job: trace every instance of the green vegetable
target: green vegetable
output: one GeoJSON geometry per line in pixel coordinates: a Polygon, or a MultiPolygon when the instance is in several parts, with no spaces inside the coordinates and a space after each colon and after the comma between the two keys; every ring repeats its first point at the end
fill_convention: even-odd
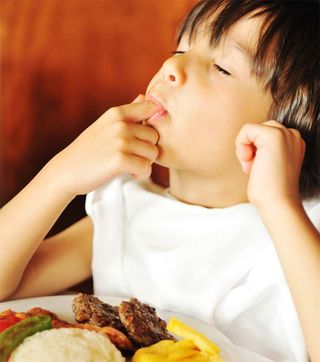
{"type": "Polygon", "coordinates": [[[51,317],[44,315],[39,316],[34,316],[23,320],[17,323],[6,329],[0,333],[0,362],[5,362],[11,353],[25,338],[34,334],[40,331],[46,330],[52,328],[51,317]]]}

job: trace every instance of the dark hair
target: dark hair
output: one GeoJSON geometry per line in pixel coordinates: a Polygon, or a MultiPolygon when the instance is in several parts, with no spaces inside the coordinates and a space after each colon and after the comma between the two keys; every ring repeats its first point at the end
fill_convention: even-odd
{"type": "Polygon", "coordinates": [[[252,15],[252,17],[262,16],[262,21],[257,48],[253,57],[253,73],[264,82],[265,88],[270,90],[274,100],[268,115],[268,119],[275,119],[287,127],[299,130],[306,144],[306,151],[300,178],[300,191],[303,199],[320,195],[320,126],[319,105],[320,91],[319,46],[320,42],[319,13],[319,0],[313,1],[275,0],[206,0],[198,3],[191,11],[182,24],[178,36],[178,43],[185,34],[191,41],[197,34],[197,29],[203,24],[208,22],[210,31],[210,45],[215,46],[235,22],[247,15],[252,15]],[[211,16],[216,12],[215,17],[211,16]]]}

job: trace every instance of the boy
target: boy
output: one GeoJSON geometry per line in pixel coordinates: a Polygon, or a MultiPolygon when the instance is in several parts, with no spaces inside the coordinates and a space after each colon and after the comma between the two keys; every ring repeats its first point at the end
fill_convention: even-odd
{"type": "Polygon", "coordinates": [[[200,2],[186,19],[180,31],[178,48],[174,56],[168,59],[150,83],[145,96],[139,96],[134,103],[110,109],[77,138],[72,144],[52,159],[27,187],[0,211],[1,238],[0,289],[1,299],[57,293],[93,275],[96,293],[138,297],[159,307],[193,315],[215,324],[236,344],[260,355],[262,360],[287,361],[305,361],[306,357],[296,309],[312,361],[319,361],[320,237],[310,218],[314,223],[319,220],[319,139],[318,2],[240,0],[236,1],[215,0],[200,2]],[[44,237],[61,212],[75,195],[93,192],[88,195],[86,207],[90,216],[42,243],[44,237]],[[137,179],[149,178],[153,161],[170,169],[170,187],[166,191],[148,181],[135,181],[124,175],[129,173],[137,179]],[[302,205],[301,197],[312,200],[302,205]]]}

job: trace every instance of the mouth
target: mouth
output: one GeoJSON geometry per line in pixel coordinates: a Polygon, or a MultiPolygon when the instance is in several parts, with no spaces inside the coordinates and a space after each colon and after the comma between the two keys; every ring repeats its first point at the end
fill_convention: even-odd
{"type": "Polygon", "coordinates": [[[164,108],[164,106],[159,98],[155,95],[150,93],[146,95],[145,99],[154,103],[158,108],[154,114],[147,120],[147,123],[151,124],[155,124],[168,115],[168,111],[164,108]]]}

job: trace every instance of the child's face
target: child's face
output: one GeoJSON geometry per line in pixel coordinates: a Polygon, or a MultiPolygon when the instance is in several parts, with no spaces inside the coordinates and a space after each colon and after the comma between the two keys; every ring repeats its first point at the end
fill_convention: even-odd
{"type": "Polygon", "coordinates": [[[226,39],[214,48],[210,47],[209,36],[202,27],[194,41],[189,45],[187,37],[183,38],[177,50],[185,52],[168,59],[151,81],[147,90],[147,99],[157,98],[161,102],[168,113],[161,118],[150,122],[159,133],[159,156],[157,163],[170,168],[214,177],[233,177],[236,169],[239,173],[240,167],[235,154],[235,138],[242,125],[248,122],[259,123],[266,121],[267,114],[272,102],[271,94],[263,92],[263,86],[250,71],[250,61],[239,46],[254,51],[256,38],[260,24],[259,18],[252,19],[244,18],[235,24],[228,33],[226,39]],[[232,74],[227,76],[226,71],[232,74]]]}

